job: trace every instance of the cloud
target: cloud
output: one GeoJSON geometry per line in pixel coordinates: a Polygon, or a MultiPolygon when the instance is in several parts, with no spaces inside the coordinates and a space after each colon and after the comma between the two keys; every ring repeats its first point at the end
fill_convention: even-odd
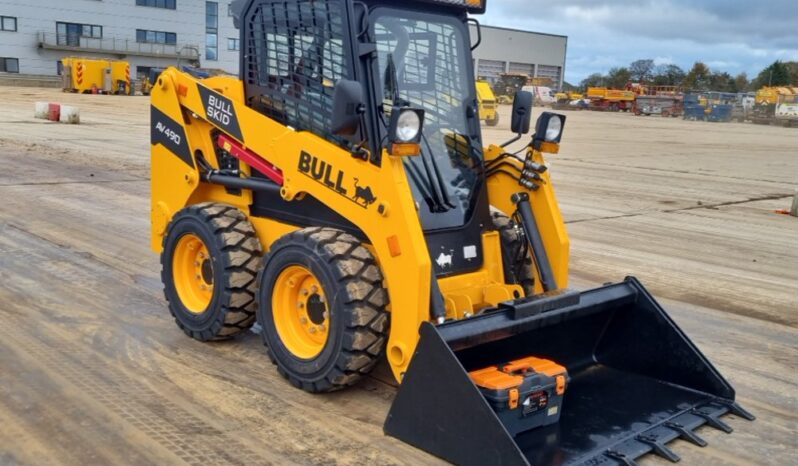
{"type": "Polygon", "coordinates": [[[569,35],[566,80],[576,83],[592,72],[606,72],[611,66],[623,66],[638,58],[653,58],[657,64],[674,64],[688,69],[696,61],[703,61],[715,70],[733,73],[746,72],[753,77],[765,66],[777,59],[792,60],[798,57],[798,12],[795,0],[772,0],[757,3],[740,0],[576,0],[488,0],[488,14],[480,20],[486,24],[569,35]]]}

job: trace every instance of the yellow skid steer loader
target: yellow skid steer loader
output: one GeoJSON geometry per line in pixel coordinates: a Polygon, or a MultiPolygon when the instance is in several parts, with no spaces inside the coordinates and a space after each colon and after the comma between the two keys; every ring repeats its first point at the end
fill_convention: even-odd
{"type": "Polygon", "coordinates": [[[703,446],[694,429],[705,424],[729,431],[720,417],[727,413],[753,418],[735,403],[735,392],[636,279],[581,292],[568,289],[569,241],[543,154],[557,154],[566,117],[543,112],[525,149],[511,154],[506,148],[531,132],[532,95],[520,91],[513,104],[511,128],[516,136],[505,144],[483,147],[471,51],[480,41],[469,39],[469,15],[485,12],[480,0],[245,0],[233,4],[241,37],[241,76],[199,79],[170,67],[161,73],[151,91],[152,248],[161,255],[163,284],[170,311],[185,334],[202,341],[234,337],[258,322],[267,352],[279,372],[294,386],[313,393],[343,389],[370,372],[384,355],[400,387],[384,428],[387,434],[459,464],[629,464],[648,451],[678,461],[666,444],[678,437],[703,446]]]}

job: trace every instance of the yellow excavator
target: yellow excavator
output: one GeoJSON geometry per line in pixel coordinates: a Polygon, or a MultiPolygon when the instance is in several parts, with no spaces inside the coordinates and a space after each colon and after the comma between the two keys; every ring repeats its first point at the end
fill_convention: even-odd
{"type": "Polygon", "coordinates": [[[202,79],[172,68],[162,71],[151,91],[152,247],[160,256],[166,302],[179,328],[194,340],[207,341],[231,338],[248,331],[256,321],[268,356],[289,384],[312,393],[331,392],[355,384],[385,358],[400,386],[383,429],[387,434],[457,464],[630,464],[649,451],[676,462],[668,443],[678,438],[704,446],[694,429],[704,425],[730,430],[720,417],[728,413],[753,418],[736,403],[734,390],[635,278],[585,291],[568,289],[569,241],[544,154],[557,155],[566,121],[565,116],[542,111],[531,134],[533,96],[525,91],[515,95],[510,126],[515,135],[502,145],[483,145],[469,34],[469,14],[483,14],[486,5],[478,0],[359,0],[246,0],[232,4],[242,43],[241,78],[219,76],[202,79]]]}

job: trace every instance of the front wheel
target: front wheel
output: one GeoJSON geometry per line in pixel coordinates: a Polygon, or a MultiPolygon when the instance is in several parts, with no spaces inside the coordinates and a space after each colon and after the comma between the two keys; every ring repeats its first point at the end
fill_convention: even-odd
{"type": "Polygon", "coordinates": [[[307,228],[287,235],[275,242],[264,262],[259,278],[258,319],[263,329],[262,336],[269,356],[280,372],[294,386],[313,393],[334,391],[353,384],[373,368],[384,351],[388,334],[389,316],[387,310],[388,294],[383,285],[383,277],[374,257],[355,237],[338,230],[327,228],[307,228]]]}
{"type": "Polygon", "coordinates": [[[164,240],[161,258],[164,292],[170,311],[179,327],[189,336],[200,341],[218,340],[232,337],[250,328],[255,320],[255,300],[256,272],[261,252],[261,248],[253,227],[242,212],[233,207],[220,204],[204,203],[185,208],[173,217],[164,240]]]}

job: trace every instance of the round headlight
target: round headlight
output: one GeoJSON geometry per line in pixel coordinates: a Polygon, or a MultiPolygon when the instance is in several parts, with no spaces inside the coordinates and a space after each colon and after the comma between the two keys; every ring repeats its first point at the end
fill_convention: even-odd
{"type": "Polygon", "coordinates": [[[548,122],[545,136],[545,140],[549,142],[554,142],[558,140],[562,131],[562,122],[561,118],[557,117],[552,117],[548,122]]]}
{"type": "Polygon", "coordinates": [[[410,110],[405,110],[401,112],[397,121],[396,136],[399,142],[405,143],[413,141],[418,137],[421,126],[421,121],[417,112],[410,110]]]}

